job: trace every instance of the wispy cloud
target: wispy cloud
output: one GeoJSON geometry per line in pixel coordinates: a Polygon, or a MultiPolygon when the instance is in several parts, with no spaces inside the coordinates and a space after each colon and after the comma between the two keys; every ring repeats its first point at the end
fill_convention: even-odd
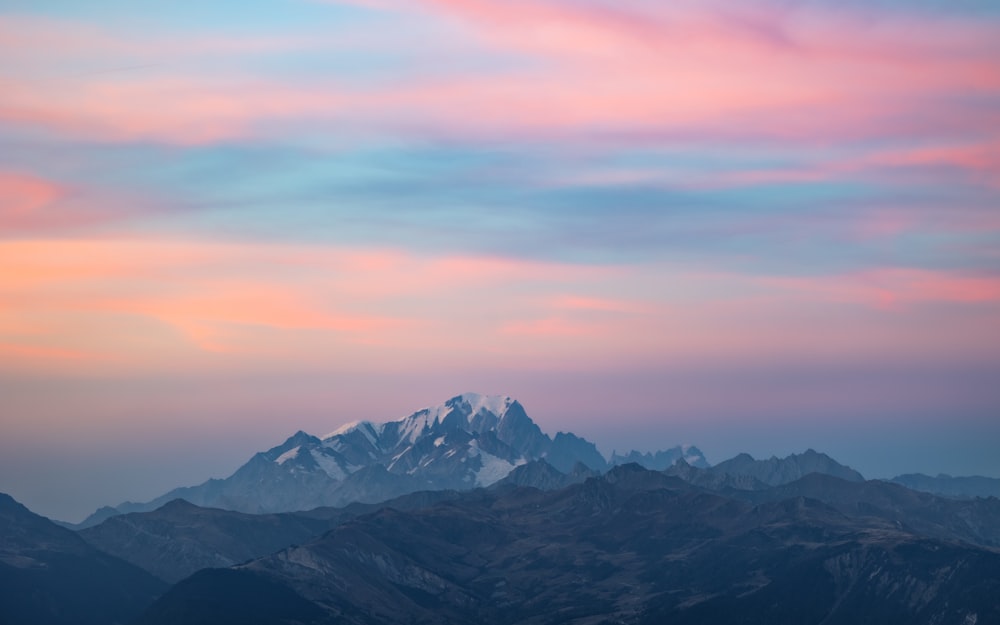
{"type": "Polygon", "coordinates": [[[976,136],[978,128],[996,127],[996,107],[976,106],[975,99],[995,97],[1000,85],[995,27],[969,18],[943,20],[914,14],[873,21],[871,13],[813,5],[796,10],[774,3],[758,2],[736,10],[716,4],[654,5],[640,2],[629,8],[594,2],[442,0],[410,4],[408,10],[439,20],[456,19],[470,30],[450,54],[511,54],[497,59],[496,69],[472,72],[426,65],[416,72],[401,64],[379,69],[385,80],[358,82],[341,71],[305,72],[298,80],[260,61],[309,50],[330,61],[344,54],[371,54],[370,41],[357,48],[290,36],[227,36],[180,41],[167,37],[138,38],[92,25],[7,18],[3,29],[16,65],[8,61],[1,115],[10,122],[45,126],[91,138],[187,143],[285,135],[305,141],[315,124],[348,124],[364,132],[476,138],[564,136],[568,133],[733,138],[766,138],[806,142],[836,138],[976,136]],[[72,65],[89,70],[151,62],[165,65],[126,74],[94,74],[68,82],[52,69],[72,65]],[[207,56],[214,60],[201,67],[193,61],[207,56]],[[34,76],[24,76],[23,64],[34,68],[34,76]]]}
{"type": "Polygon", "coordinates": [[[0,370],[4,458],[28,441],[52,454],[52,440],[138,450],[170,429],[188,455],[191,430],[265,441],[297,427],[274,416],[312,414],[325,429],[330,418],[387,417],[465,387],[518,394],[523,390],[573,425],[601,426],[610,414],[633,413],[643,433],[710,416],[732,425],[750,413],[816,428],[831,415],[893,416],[892,432],[912,414],[947,414],[938,431],[993,414],[1000,312],[1000,10],[992,0],[746,0],[316,0],[285,3],[215,0],[199,3],[16,2],[0,10],[0,370]]]}

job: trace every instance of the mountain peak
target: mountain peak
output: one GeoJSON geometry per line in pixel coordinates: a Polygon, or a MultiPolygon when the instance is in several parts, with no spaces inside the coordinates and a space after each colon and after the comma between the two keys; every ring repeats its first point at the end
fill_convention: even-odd
{"type": "Polygon", "coordinates": [[[158,512],[171,513],[182,513],[200,509],[199,507],[182,498],[174,498],[157,509],[158,512]]]}
{"type": "Polygon", "coordinates": [[[499,395],[488,395],[472,392],[468,392],[457,396],[449,400],[445,405],[456,404],[468,404],[473,415],[485,410],[499,416],[501,416],[513,403],[518,403],[509,396],[499,395]]]}
{"type": "Polygon", "coordinates": [[[0,492],[0,511],[9,511],[21,514],[28,512],[28,509],[11,496],[8,494],[0,492]]]}

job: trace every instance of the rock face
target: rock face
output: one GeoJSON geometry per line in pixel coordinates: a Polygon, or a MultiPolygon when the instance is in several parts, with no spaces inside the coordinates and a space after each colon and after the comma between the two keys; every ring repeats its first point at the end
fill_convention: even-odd
{"type": "Polygon", "coordinates": [[[844,512],[814,499],[797,495],[754,503],[707,492],[678,478],[626,464],[596,478],[555,491],[515,487],[474,491],[423,509],[404,511],[387,508],[346,522],[313,541],[225,571],[203,571],[179,584],[151,607],[137,623],[240,623],[247,599],[299,623],[581,623],[755,623],[777,625],[808,623],[1000,623],[1000,553],[951,540],[937,540],[883,519],[844,512]]]}
{"type": "MultiPolygon", "coordinates": [[[[259,514],[310,509],[319,506],[341,506],[353,502],[376,502],[421,490],[468,489],[492,484],[507,476],[515,467],[543,458],[565,474],[581,463],[594,471],[604,471],[608,465],[592,443],[570,433],[558,433],[553,440],[533,422],[519,402],[509,397],[479,395],[470,393],[454,397],[443,404],[417,412],[401,420],[384,423],[355,422],[321,438],[300,431],[280,445],[254,456],[228,479],[207,481],[199,486],[176,489],[148,503],[118,505],[118,512],[151,511],[174,499],[182,498],[197,505],[259,514]]],[[[80,526],[94,524],[90,518],[80,526]]]]}
{"type": "Polygon", "coordinates": [[[0,623],[7,625],[100,625],[129,622],[165,590],[167,585],[139,568],[94,548],[73,532],[33,513],[7,495],[0,493],[0,623]]]}

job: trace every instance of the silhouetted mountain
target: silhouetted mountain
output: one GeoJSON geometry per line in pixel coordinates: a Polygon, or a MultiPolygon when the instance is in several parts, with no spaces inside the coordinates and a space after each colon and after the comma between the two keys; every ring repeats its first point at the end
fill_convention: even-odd
{"type": "Polygon", "coordinates": [[[229,572],[206,571],[184,581],[155,603],[139,621],[140,625],[172,623],[244,623],[247,596],[265,612],[290,616],[297,623],[395,623],[758,623],[771,625],[885,623],[1000,623],[1000,553],[966,544],[928,538],[884,520],[847,515],[820,501],[800,496],[755,504],[707,492],[678,478],[630,464],[614,468],[604,476],[554,491],[515,487],[472,491],[425,509],[404,511],[387,508],[343,523],[316,540],[242,565],[229,572]]]}
{"type": "Polygon", "coordinates": [[[129,622],[166,589],[166,584],[138,568],[91,546],[73,532],[31,512],[6,494],[0,494],[0,623],[7,625],[105,625],[129,622]]]}
{"type": "Polygon", "coordinates": [[[889,480],[914,490],[922,491],[949,497],[967,498],[978,497],[1000,497],[1000,479],[980,476],[956,477],[943,474],[933,477],[918,473],[900,475],[889,480]]]}
{"type": "Polygon", "coordinates": [[[79,535],[99,549],[119,557],[168,582],[176,582],[202,569],[225,567],[269,554],[292,545],[307,542],[343,521],[387,507],[405,510],[420,508],[458,497],[458,492],[442,490],[412,493],[377,504],[356,502],[342,508],[325,507],[303,512],[254,515],[224,510],[198,507],[183,500],[175,500],[152,512],[119,515],[91,528],[80,531],[79,535]]]}
{"type": "Polygon", "coordinates": [[[764,490],[770,488],[769,485],[750,475],[744,474],[732,474],[721,471],[715,471],[711,469],[693,467],[681,459],[664,471],[668,475],[676,476],[693,485],[719,492],[727,492],[731,490],[764,490]]]}
{"type": "MultiPolygon", "coordinates": [[[[270,450],[255,455],[227,479],[212,479],[198,486],[179,488],[143,505],[128,502],[117,507],[118,513],[151,511],[178,497],[200,506],[255,513],[303,510],[321,506],[343,506],[353,501],[374,502],[421,490],[468,489],[493,484],[508,475],[515,467],[542,458],[565,474],[580,462],[592,470],[603,471],[608,465],[593,444],[571,433],[560,432],[552,439],[541,431],[516,400],[506,397],[469,394],[454,397],[441,405],[421,410],[403,419],[380,424],[368,422],[351,423],[320,439],[300,431],[270,450]]],[[[87,525],[108,515],[104,509],[101,516],[86,520],[87,525]]]]}
{"type": "Polygon", "coordinates": [[[558,432],[550,445],[544,458],[547,462],[562,473],[570,473],[578,463],[582,464],[592,470],[599,472],[604,472],[608,466],[607,462],[599,452],[594,444],[571,433],[558,432]]]}
{"type": "Polygon", "coordinates": [[[530,487],[542,490],[556,490],[577,483],[581,482],[590,477],[600,475],[581,463],[577,463],[568,473],[563,473],[544,460],[536,460],[526,464],[518,466],[504,478],[490,486],[491,489],[517,487],[530,487]]]}
{"type": "Polygon", "coordinates": [[[794,497],[806,497],[819,500],[850,516],[876,518],[889,522],[894,526],[926,536],[947,540],[959,540],[987,547],[1000,548],[1000,499],[955,500],[912,490],[897,484],[876,480],[861,482],[848,481],[828,475],[813,473],[793,482],[766,490],[735,494],[755,502],[778,501],[794,497]]]}
{"type": "Polygon", "coordinates": [[[636,463],[648,469],[655,470],[664,470],[681,461],[691,466],[699,468],[706,468],[710,466],[702,452],[696,447],[688,445],[674,447],[670,449],[658,451],[654,453],[641,453],[634,450],[625,455],[613,453],[610,461],[610,465],[616,465],[632,463],[636,463]]]}
{"type": "Polygon", "coordinates": [[[123,513],[122,511],[110,506],[103,506],[79,523],[71,523],[53,519],[53,522],[63,527],[73,530],[79,530],[88,528],[99,524],[105,520],[123,513]]]}
{"type": "Polygon", "coordinates": [[[318,536],[330,528],[330,521],[288,514],[255,515],[199,507],[182,500],[175,500],[152,512],[121,515],[111,518],[96,526],[80,531],[79,535],[92,545],[133,564],[172,584],[203,568],[222,568],[275,552],[292,544],[306,542],[318,536]]]}
{"type": "Polygon", "coordinates": [[[837,462],[825,454],[810,449],[801,454],[793,454],[785,458],[772,457],[766,460],[756,460],[748,454],[744,453],[716,465],[707,470],[712,473],[751,477],[769,486],[774,486],[791,482],[811,473],[818,473],[830,475],[851,481],[864,481],[863,475],[850,468],[837,462]]]}

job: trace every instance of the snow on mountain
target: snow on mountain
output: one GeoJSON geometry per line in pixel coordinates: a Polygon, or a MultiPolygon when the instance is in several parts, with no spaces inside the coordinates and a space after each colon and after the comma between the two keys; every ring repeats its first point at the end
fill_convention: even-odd
{"type": "Polygon", "coordinates": [[[297,446],[281,454],[274,462],[279,465],[283,464],[287,461],[296,457],[301,449],[301,446],[297,446]]]}

